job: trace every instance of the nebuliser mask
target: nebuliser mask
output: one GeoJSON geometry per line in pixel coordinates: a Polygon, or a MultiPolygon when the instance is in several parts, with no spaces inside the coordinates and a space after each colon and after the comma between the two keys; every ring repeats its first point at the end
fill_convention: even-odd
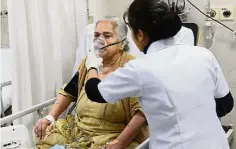
{"type": "Polygon", "coordinates": [[[105,41],[105,37],[102,35],[101,35],[96,39],[94,41],[94,51],[96,56],[99,57],[100,57],[99,54],[106,55],[107,53],[105,49],[107,46],[108,45],[106,39],[105,41]]]}
{"type": "MultiPolygon", "coordinates": [[[[94,52],[97,58],[98,56],[98,58],[102,56],[99,55],[105,56],[107,53],[106,49],[107,47],[115,45],[120,43],[124,41],[125,39],[126,41],[126,38],[121,41],[113,43],[108,45],[106,40],[104,36],[102,35],[99,36],[99,37],[95,39],[93,44],[94,48],[94,52]]],[[[98,73],[101,74],[102,72],[102,65],[99,69],[98,67],[98,73]]]]}
{"type": "Polygon", "coordinates": [[[124,42],[126,39],[126,38],[122,40],[108,45],[106,40],[104,36],[102,35],[101,35],[96,39],[94,41],[94,51],[97,57],[101,57],[98,55],[102,54],[104,57],[107,53],[107,51],[105,49],[108,47],[124,42]]]}

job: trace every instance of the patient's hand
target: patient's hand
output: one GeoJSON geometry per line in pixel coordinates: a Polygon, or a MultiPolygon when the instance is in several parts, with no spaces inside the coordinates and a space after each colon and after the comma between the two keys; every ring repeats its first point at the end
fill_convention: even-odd
{"type": "Polygon", "coordinates": [[[34,129],[34,133],[35,133],[38,138],[39,136],[39,139],[41,139],[45,136],[46,130],[47,127],[51,125],[52,127],[51,122],[44,118],[40,119],[39,119],[35,125],[34,129]]]}
{"type": "Polygon", "coordinates": [[[106,149],[126,149],[127,147],[127,145],[125,145],[121,142],[117,140],[115,140],[111,142],[106,145],[106,149]]]}

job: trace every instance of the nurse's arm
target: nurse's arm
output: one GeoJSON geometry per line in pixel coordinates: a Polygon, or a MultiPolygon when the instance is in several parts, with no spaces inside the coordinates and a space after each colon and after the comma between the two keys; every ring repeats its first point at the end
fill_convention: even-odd
{"type": "Polygon", "coordinates": [[[222,117],[231,112],[234,106],[234,100],[232,95],[229,89],[228,84],[220,67],[220,66],[217,61],[215,57],[213,55],[213,65],[214,63],[216,77],[215,82],[215,93],[214,95],[216,103],[216,110],[218,117],[222,117]]]}
{"type": "Polygon", "coordinates": [[[92,69],[88,72],[89,77],[88,80],[85,85],[85,90],[87,95],[89,99],[95,102],[103,103],[110,102],[108,103],[113,103],[117,102],[117,101],[127,97],[141,97],[141,85],[140,78],[138,75],[138,73],[132,65],[132,63],[128,62],[123,68],[119,68],[114,72],[110,74],[104,79],[102,81],[98,79],[98,75],[96,70],[92,69]]]}

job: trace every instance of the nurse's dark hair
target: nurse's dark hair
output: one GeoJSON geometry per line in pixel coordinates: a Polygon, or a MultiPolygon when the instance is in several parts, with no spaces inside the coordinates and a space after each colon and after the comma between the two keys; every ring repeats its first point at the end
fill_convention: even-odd
{"type": "Polygon", "coordinates": [[[150,42],[153,42],[159,40],[164,39],[175,36],[180,30],[182,25],[180,18],[176,12],[171,12],[168,6],[168,4],[162,1],[158,0],[134,0],[134,1],[130,6],[124,16],[125,22],[127,22],[128,24],[133,30],[134,34],[135,34],[139,31],[137,30],[141,30],[145,33],[146,33],[150,40],[150,42]],[[128,21],[128,22],[126,20],[127,17],[128,21]]]}

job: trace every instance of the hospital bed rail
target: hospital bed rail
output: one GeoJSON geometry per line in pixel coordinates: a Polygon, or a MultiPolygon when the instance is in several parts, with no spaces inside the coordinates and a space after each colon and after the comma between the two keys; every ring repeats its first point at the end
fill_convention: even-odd
{"type": "MultiPolygon", "coordinates": [[[[234,136],[234,126],[232,124],[228,125],[232,128],[230,129],[228,129],[230,130],[226,133],[227,139],[229,143],[230,146],[230,144],[233,140],[234,136]]],[[[150,138],[149,138],[146,140],[137,147],[135,148],[138,149],[149,149],[149,146],[150,138]]],[[[211,137],[210,135],[209,137],[211,137]]]]}
{"type": "Polygon", "coordinates": [[[11,81],[6,81],[8,82],[4,82],[0,84],[1,89],[6,86],[7,86],[11,85],[11,81]]]}
{"type": "Polygon", "coordinates": [[[0,122],[1,126],[10,122],[17,119],[29,114],[37,111],[39,116],[40,114],[41,116],[42,109],[51,105],[55,103],[56,99],[56,97],[52,99],[50,99],[42,103],[36,105],[25,110],[23,110],[19,112],[5,117],[0,119],[0,122]]]}
{"type": "Polygon", "coordinates": [[[1,105],[1,109],[2,117],[5,117],[5,113],[3,103],[2,92],[2,88],[8,86],[10,86],[12,82],[11,81],[7,81],[0,84],[0,92],[1,94],[0,99],[1,97],[0,101],[1,105]]]}

